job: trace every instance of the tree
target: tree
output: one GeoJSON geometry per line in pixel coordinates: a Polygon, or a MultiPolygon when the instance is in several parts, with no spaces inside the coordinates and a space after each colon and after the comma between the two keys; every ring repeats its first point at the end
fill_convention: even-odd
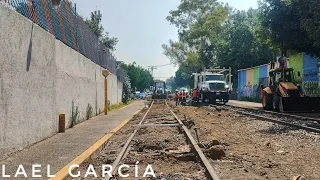
{"type": "Polygon", "coordinates": [[[142,91],[146,89],[149,89],[150,86],[153,85],[153,78],[150,72],[140,66],[136,65],[135,61],[134,63],[128,64],[122,64],[121,67],[125,70],[127,74],[130,79],[130,82],[133,89],[136,90],[142,91]]]}
{"type": "Polygon", "coordinates": [[[261,41],[259,37],[261,28],[261,23],[258,17],[258,10],[249,9],[248,11],[237,11],[232,14],[229,20],[228,25],[226,25],[224,39],[224,43],[221,44],[218,55],[218,65],[224,67],[230,67],[234,70],[233,73],[236,74],[237,70],[241,69],[255,66],[271,62],[274,54],[268,43],[261,41]]]}
{"type": "Polygon", "coordinates": [[[85,22],[91,31],[96,35],[103,45],[104,45],[109,49],[113,51],[118,42],[118,38],[113,37],[109,37],[109,33],[107,32],[104,33],[104,29],[101,23],[101,19],[102,15],[101,16],[100,11],[98,11],[99,13],[97,14],[96,12],[92,13],[91,14],[91,18],[86,20],[85,22]]]}
{"type": "Polygon", "coordinates": [[[130,80],[129,76],[126,74],[124,79],[123,86],[123,95],[122,102],[124,103],[128,103],[129,100],[131,96],[132,92],[130,80]]]}
{"type": "MultiPolygon", "coordinates": [[[[219,43],[221,33],[223,29],[223,25],[228,17],[228,12],[230,11],[230,7],[227,5],[223,5],[215,0],[200,0],[198,1],[186,0],[182,1],[177,10],[173,11],[170,11],[170,16],[167,17],[167,19],[170,23],[175,25],[179,28],[178,33],[179,33],[180,45],[184,46],[184,58],[190,53],[197,54],[197,60],[202,66],[207,67],[215,63],[215,58],[217,51],[217,46],[219,43]]],[[[170,43],[170,47],[174,47],[175,44],[170,43]]],[[[164,44],[165,51],[168,49],[164,44]]],[[[170,54],[165,52],[166,54],[170,56],[170,54]]]]}
{"type": "Polygon", "coordinates": [[[174,91],[176,88],[177,90],[176,81],[175,83],[175,78],[176,77],[172,76],[170,78],[166,80],[166,85],[167,87],[172,89],[174,91]]]}
{"type": "Polygon", "coordinates": [[[179,76],[188,84],[192,86],[192,81],[191,74],[195,72],[200,72],[204,67],[208,68],[213,67],[232,67],[234,76],[237,74],[237,70],[267,63],[271,61],[276,51],[271,47],[271,43],[264,38],[270,31],[262,26],[259,10],[251,9],[247,11],[239,11],[235,10],[227,4],[220,3],[215,0],[199,0],[197,1],[187,0],[182,1],[177,10],[171,11],[167,19],[172,24],[178,26],[179,41],[175,42],[170,40],[168,45],[162,45],[165,55],[170,59],[173,64],[179,66],[179,76]]]}
{"type": "Polygon", "coordinates": [[[320,6],[318,0],[264,0],[260,2],[259,9],[261,9],[261,19],[265,28],[269,29],[271,36],[272,43],[277,45],[283,50],[294,50],[300,52],[305,52],[319,56],[320,54],[320,47],[319,30],[320,26],[318,22],[319,22],[320,15],[319,10],[320,6]]]}

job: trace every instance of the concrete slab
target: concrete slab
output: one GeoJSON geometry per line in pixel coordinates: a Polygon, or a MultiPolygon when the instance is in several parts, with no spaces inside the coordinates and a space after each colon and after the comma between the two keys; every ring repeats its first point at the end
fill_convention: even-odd
{"type": "MultiPolygon", "coordinates": [[[[101,138],[124,121],[131,118],[133,114],[144,107],[146,101],[136,101],[122,109],[109,112],[108,115],[101,115],[94,117],[89,120],[77,125],[73,128],[68,130],[64,133],[56,135],[19,152],[12,156],[0,162],[0,166],[5,165],[5,174],[12,176],[5,179],[15,179],[14,177],[19,165],[23,165],[24,168],[28,177],[27,179],[32,179],[32,165],[36,164],[40,164],[42,168],[36,168],[41,170],[41,173],[36,173],[42,175],[42,179],[48,179],[47,176],[48,171],[52,175],[57,172],[99,140],[101,138]],[[51,167],[48,169],[48,164],[51,167]]],[[[25,177],[21,175],[17,177],[25,177]]],[[[0,180],[4,177],[0,176],[0,180]]]]}
{"type": "Polygon", "coordinates": [[[253,108],[262,109],[262,105],[261,103],[257,103],[244,101],[231,100],[227,103],[234,106],[249,108],[253,108]]]}

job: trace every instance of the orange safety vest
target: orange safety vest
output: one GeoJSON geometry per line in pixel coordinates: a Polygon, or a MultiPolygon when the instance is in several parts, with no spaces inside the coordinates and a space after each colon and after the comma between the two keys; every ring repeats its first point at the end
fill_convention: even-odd
{"type": "Polygon", "coordinates": [[[186,97],[187,95],[187,93],[186,92],[182,92],[182,97],[186,97]]]}
{"type": "Polygon", "coordinates": [[[198,97],[198,92],[199,91],[195,90],[193,92],[193,97],[198,97]]]}

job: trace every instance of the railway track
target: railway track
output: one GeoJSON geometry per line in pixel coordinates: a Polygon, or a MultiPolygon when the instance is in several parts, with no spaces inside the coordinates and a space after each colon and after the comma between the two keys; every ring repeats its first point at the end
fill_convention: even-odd
{"type": "MultiPolygon", "coordinates": [[[[162,101],[156,101],[156,103],[153,101],[150,105],[150,107],[141,120],[139,124],[133,125],[135,129],[128,139],[115,160],[112,165],[112,174],[115,178],[118,175],[116,170],[120,163],[126,161],[124,160],[130,156],[130,151],[135,148],[129,146],[133,141],[138,142],[140,137],[139,130],[143,128],[152,128],[155,130],[162,128],[162,133],[160,132],[158,133],[165,136],[165,133],[163,133],[163,128],[178,128],[179,130],[176,129],[176,133],[180,133],[183,131],[186,138],[184,142],[187,145],[191,145],[193,150],[191,156],[194,156],[201,160],[201,163],[204,168],[206,172],[202,178],[200,174],[200,179],[204,178],[208,179],[219,180],[219,178],[206,157],[186,126],[184,124],[178,117],[170,108],[166,101],[160,102],[162,101]],[[153,112],[154,108],[159,108],[159,104],[163,104],[165,109],[160,115],[158,111],[153,112]]],[[[169,153],[165,156],[170,155],[170,150],[167,149],[160,153],[169,153]]],[[[107,180],[113,179],[109,176],[103,179],[107,180]]],[[[175,146],[178,146],[180,143],[180,147],[188,147],[186,146],[181,146],[181,142],[175,146]]],[[[171,179],[170,178],[163,178],[165,179],[171,179]]],[[[178,178],[183,178],[182,176],[178,178]]],[[[159,150],[161,151],[161,147],[159,150]]],[[[188,150],[185,151],[188,152],[188,150]]]]}
{"type": "MultiPolygon", "coordinates": [[[[209,179],[218,180],[220,179],[204,153],[208,153],[206,149],[201,149],[189,130],[190,127],[186,119],[181,120],[176,113],[170,107],[167,101],[152,101],[145,110],[134,118],[115,135],[98,153],[98,155],[81,164],[78,170],[85,178],[84,174],[90,164],[95,169],[101,170],[97,176],[104,180],[115,179],[128,179],[128,177],[124,177],[123,174],[130,174],[129,179],[146,179],[143,172],[148,171],[145,167],[151,165],[155,173],[155,178],[149,175],[150,179],[158,180],[185,179],[209,179]],[[109,164],[109,174],[104,173],[100,165],[109,164]],[[124,165],[129,165],[125,168],[119,168],[124,165]],[[134,168],[139,166],[139,168],[134,168]]],[[[93,177],[86,177],[86,179],[97,179],[93,177]]],[[[72,179],[70,176],[68,179],[72,179]]]]}
{"type": "Polygon", "coordinates": [[[250,108],[241,107],[230,105],[210,105],[211,107],[220,108],[233,111],[238,113],[257,118],[263,120],[279,124],[286,126],[293,127],[298,129],[302,129],[308,131],[318,133],[320,133],[320,119],[312,117],[304,116],[293,114],[262,110],[250,108]]]}

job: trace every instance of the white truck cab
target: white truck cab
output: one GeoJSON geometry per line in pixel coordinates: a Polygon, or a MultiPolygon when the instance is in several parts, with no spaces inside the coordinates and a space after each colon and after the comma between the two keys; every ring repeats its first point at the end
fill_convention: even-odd
{"type": "MultiPolygon", "coordinates": [[[[230,68],[228,69],[223,69],[222,70],[230,70],[228,75],[225,75],[221,73],[217,73],[209,71],[204,71],[200,73],[193,73],[194,77],[194,84],[195,88],[198,88],[200,92],[200,98],[202,102],[206,102],[207,99],[211,104],[215,104],[217,100],[219,100],[225,103],[229,102],[229,96],[231,89],[231,70],[230,68]],[[229,83],[227,83],[228,77],[229,74],[229,77],[229,83]]],[[[215,70],[221,71],[221,70],[220,68],[215,70]]]]}

